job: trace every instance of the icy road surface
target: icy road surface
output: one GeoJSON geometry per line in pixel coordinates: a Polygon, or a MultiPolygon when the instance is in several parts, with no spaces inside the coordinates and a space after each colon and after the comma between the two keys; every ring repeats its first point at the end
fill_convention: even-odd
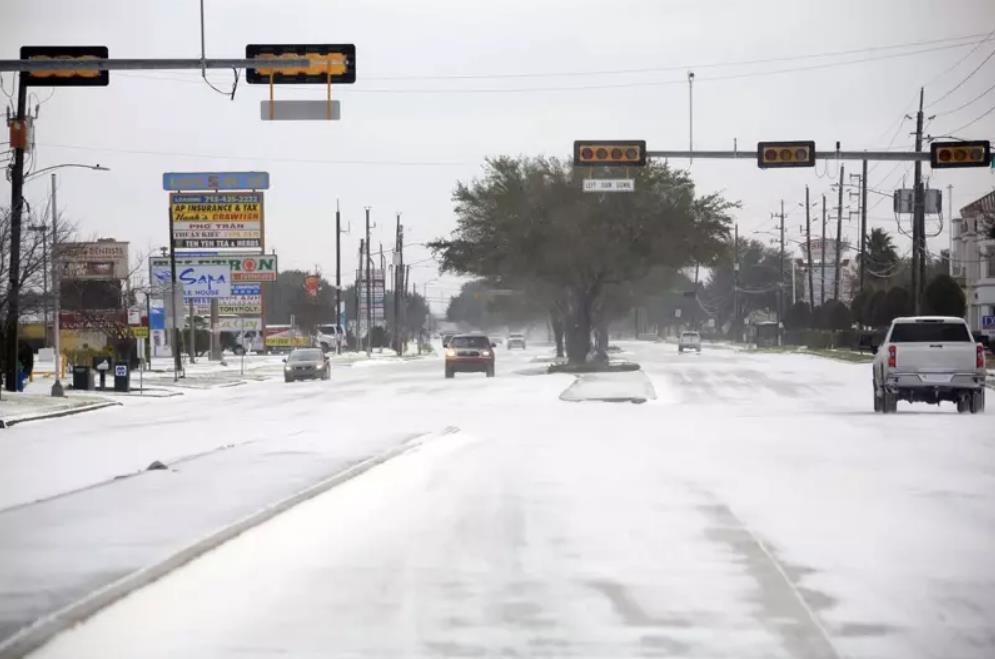
{"type": "MultiPolygon", "coordinates": [[[[498,377],[464,376],[445,382],[440,363],[369,365],[328,384],[332,394],[297,400],[282,383],[244,387],[234,404],[242,418],[303,431],[326,422],[348,430],[365,413],[374,431],[435,429],[417,448],[272,520],[124,599],[40,649],[35,657],[457,657],[468,656],[671,657],[995,657],[995,414],[964,416],[944,408],[900,405],[895,417],[871,413],[870,367],[799,355],[750,354],[707,346],[701,355],[678,355],[674,345],[630,344],[657,396],[642,405],[559,401],[571,377],[530,375],[529,354],[499,352],[498,377]]],[[[197,427],[223,436],[229,417],[202,408],[188,421],[170,417],[178,436],[197,427]]]]}

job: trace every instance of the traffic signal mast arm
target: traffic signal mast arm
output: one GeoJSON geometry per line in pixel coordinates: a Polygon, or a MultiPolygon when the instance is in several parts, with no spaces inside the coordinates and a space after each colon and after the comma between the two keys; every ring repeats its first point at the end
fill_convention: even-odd
{"type": "MultiPolygon", "coordinates": [[[[930,161],[930,154],[926,152],[865,151],[815,151],[815,159],[824,159],[884,161],[930,161]]],[[[760,152],[754,150],[740,150],[704,151],[695,149],[694,151],[684,150],[647,150],[646,155],[650,158],[680,158],[731,159],[746,159],[756,162],[760,152]]]]}
{"type": "MultiPolygon", "coordinates": [[[[263,66],[268,68],[284,70],[310,68],[315,64],[307,57],[288,58],[278,57],[258,57],[260,58],[220,59],[100,59],[96,58],[78,59],[28,59],[0,60],[0,72],[16,71],[33,72],[58,71],[74,71],[147,70],[211,69],[256,68],[263,66]]],[[[322,59],[321,67],[328,66],[322,59]]]]}

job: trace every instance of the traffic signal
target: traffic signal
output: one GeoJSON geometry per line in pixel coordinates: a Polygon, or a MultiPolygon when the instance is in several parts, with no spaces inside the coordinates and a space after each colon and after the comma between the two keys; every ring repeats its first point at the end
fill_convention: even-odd
{"type": "Polygon", "coordinates": [[[614,166],[631,167],[644,166],[646,162],[646,140],[586,140],[574,142],[574,166],[614,166]]]}
{"type": "MultiPolygon", "coordinates": [[[[109,71],[94,69],[70,69],[56,69],[38,70],[21,73],[27,86],[107,86],[109,82],[109,71]]],[[[75,61],[91,59],[107,59],[109,50],[104,46],[21,46],[20,51],[20,60],[60,60],[75,61]]]]}
{"type": "Polygon", "coordinates": [[[271,80],[275,84],[325,84],[329,82],[350,84],[356,81],[356,50],[354,44],[320,44],[268,45],[248,44],[246,48],[246,59],[264,58],[293,59],[307,58],[310,63],[307,67],[288,68],[269,66],[246,68],[246,80],[253,84],[269,84],[271,80]]]}
{"type": "Polygon", "coordinates": [[[814,167],[816,150],[814,141],[791,141],[789,142],[759,142],[757,148],[757,160],[759,168],[804,167],[814,167]]]}
{"type": "Polygon", "coordinates": [[[978,140],[976,141],[948,142],[933,142],[930,147],[930,162],[932,168],[986,167],[990,164],[991,158],[990,142],[986,140],[978,140]]]}

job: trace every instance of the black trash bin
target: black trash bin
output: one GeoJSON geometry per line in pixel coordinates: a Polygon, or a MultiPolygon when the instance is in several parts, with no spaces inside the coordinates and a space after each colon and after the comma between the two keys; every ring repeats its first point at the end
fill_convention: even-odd
{"type": "Polygon", "coordinates": [[[72,385],[74,390],[92,390],[94,386],[93,372],[91,368],[85,365],[74,365],[72,372],[72,385]]]}
{"type": "Polygon", "coordinates": [[[114,391],[126,393],[130,391],[130,368],[128,362],[119,362],[114,365],[114,391]]]}

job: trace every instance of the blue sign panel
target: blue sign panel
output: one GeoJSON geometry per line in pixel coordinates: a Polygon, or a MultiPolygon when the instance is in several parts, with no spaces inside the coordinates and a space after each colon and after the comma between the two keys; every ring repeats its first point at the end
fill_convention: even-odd
{"type": "Polygon", "coordinates": [[[269,190],[269,172],[200,172],[184,173],[168,172],[163,174],[163,189],[169,191],[222,190],[269,190]]]}
{"type": "Polygon", "coordinates": [[[982,329],[987,330],[995,330],[995,315],[988,315],[986,316],[982,316],[981,321],[982,329]]]}
{"type": "Polygon", "coordinates": [[[166,319],[165,308],[162,306],[151,305],[149,309],[149,328],[152,330],[162,330],[166,329],[166,319]]]}

